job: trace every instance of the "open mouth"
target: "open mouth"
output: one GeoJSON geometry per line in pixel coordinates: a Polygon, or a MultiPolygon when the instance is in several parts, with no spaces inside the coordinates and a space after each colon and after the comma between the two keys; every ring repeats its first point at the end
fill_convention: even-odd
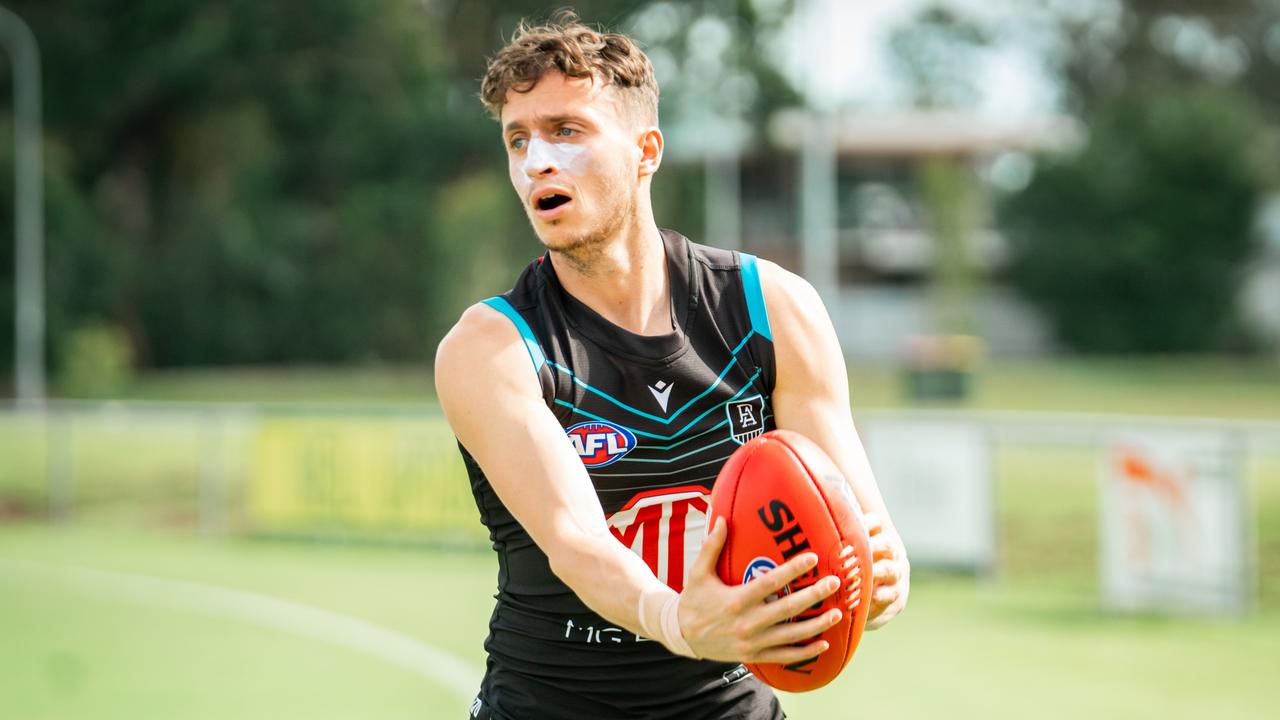
{"type": "Polygon", "coordinates": [[[540,211],[548,211],[553,210],[571,201],[569,196],[559,193],[552,192],[538,197],[534,204],[540,211]]]}

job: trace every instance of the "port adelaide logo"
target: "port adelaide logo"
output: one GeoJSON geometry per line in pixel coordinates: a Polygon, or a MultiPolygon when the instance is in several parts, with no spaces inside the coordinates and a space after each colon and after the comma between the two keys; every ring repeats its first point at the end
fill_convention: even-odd
{"type": "Polygon", "coordinates": [[[579,423],[567,429],[566,434],[585,466],[590,469],[608,466],[624,456],[636,447],[636,437],[630,430],[612,423],[599,421],[579,423]]]}
{"type": "Polygon", "coordinates": [[[761,395],[730,402],[726,406],[732,439],[739,444],[743,444],[764,433],[764,401],[761,395]]]}

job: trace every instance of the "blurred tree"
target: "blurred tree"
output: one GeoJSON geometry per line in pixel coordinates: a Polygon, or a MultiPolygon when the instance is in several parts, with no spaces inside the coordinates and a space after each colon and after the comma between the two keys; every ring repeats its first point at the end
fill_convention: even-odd
{"type": "Polygon", "coordinates": [[[1173,352],[1217,349],[1233,338],[1236,293],[1243,268],[1252,251],[1251,225],[1256,204],[1265,185],[1266,157],[1257,151],[1263,146],[1263,127],[1254,105],[1235,91],[1203,88],[1155,89],[1114,99],[1098,109],[1087,146],[1078,156],[1046,161],[1025,190],[1009,199],[1003,209],[1002,224],[1014,243],[1016,259],[1010,279],[1049,315],[1063,341],[1079,350],[1115,352],[1173,352]]]}
{"type": "Polygon", "coordinates": [[[979,179],[975,175],[971,162],[963,158],[940,156],[922,159],[916,171],[916,180],[922,203],[928,215],[928,222],[936,244],[931,277],[935,319],[938,331],[950,334],[968,334],[974,332],[971,305],[973,290],[978,281],[969,251],[974,233],[979,229],[986,202],[979,179]]]}
{"type": "Polygon", "coordinates": [[[1124,2],[1045,3],[1058,35],[1057,51],[1048,55],[1063,83],[1065,106],[1082,117],[1091,130],[1088,145],[1078,157],[1049,159],[1024,191],[1010,198],[1002,214],[1004,227],[1015,239],[1018,258],[1011,279],[1050,314],[1066,343],[1078,349],[1101,351],[1201,351],[1239,344],[1235,299],[1242,272],[1254,250],[1249,231],[1260,194],[1274,181],[1274,143],[1261,128],[1280,121],[1280,0],[1128,0],[1124,2]]]}
{"type": "MultiPolygon", "coordinates": [[[[33,26],[44,61],[49,335],[51,358],[60,363],[70,330],[96,318],[127,330],[137,361],[150,366],[272,362],[420,361],[429,358],[435,343],[466,304],[502,288],[538,248],[508,190],[503,149],[476,96],[485,60],[511,34],[519,18],[547,19],[556,6],[545,2],[425,0],[206,3],[195,0],[19,0],[10,6],[33,26]]],[[[727,17],[736,34],[731,47],[769,98],[784,93],[785,81],[751,50],[761,6],[779,23],[791,1],[696,4],[584,0],[576,5],[588,22],[631,30],[636,17],[653,6],[727,17]]],[[[12,247],[0,247],[0,368],[12,363],[12,247]]],[[[650,46],[655,54],[680,58],[680,44],[700,41],[684,29],[650,46]]],[[[12,226],[11,172],[0,173],[0,225],[12,226]]],[[[675,216],[701,217],[686,193],[666,193],[675,216]]],[[[0,115],[0,163],[13,157],[7,112],[0,115]]],[[[0,70],[0,109],[10,102],[9,74],[0,70]]]]}
{"type": "MultiPolygon", "coordinates": [[[[1090,143],[1079,157],[1049,159],[1027,189],[1011,198],[1002,214],[1004,230],[1015,239],[1014,283],[1048,312],[1066,343],[1079,349],[1105,351],[1168,351],[1217,349],[1233,341],[1236,283],[1253,250],[1249,233],[1257,200],[1273,177],[1263,159],[1278,151],[1261,128],[1280,119],[1280,0],[1103,0],[1069,3],[1047,0],[1002,17],[968,13],[944,4],[927,6],[890,38],[891,58],[918,106],[955,106],[971,102],[979,91],[970,80],[975,59],[988,41],[1036,46],[1062,85],[1064,108],[1078,115],[1090,129],[1090,143]]],[[[932,206],[933,225],[945,243],[946,218],[932,206]]],[[[961,277],[943,264],[938,277],[961,277]]]]}
{"type": "Polygon", "coordinates": [[[1057,52],[1050,57],[1064,83],[1070,107],[1084,113],[1090,106],[1158,85],[1167,86],[1202,83],[1233,86],[1251,97],[1269,122],[1280,122],[1280,21],[1280,0],[1128,0],[1109,2],[1044,2],[1060,37],[1057,52]]]}
{"type": "MultiPolygon", "coordinates": [[[[970,157],[939,155],[921,160],[915,169],[915,180],[935,244],[931,274],[933,303],[937,329],[944,333],[961,334],[973,332],[969,301],[977,278],[968,253],[974,231],[978,230],[986,200],[970,157]]],[[[980,100],[976,69],[978,58],[991,42],[990,33],[981,23],[942,4],[927,5],[892,33],[888,42],[889,58],[909,94],[911,104],[920,109],[935,110],[970,107],[980,100]]]]}
{"type": "Polygon", "coordinates": [[[56,380],[61,395],[76,398],[104,398],[116,396],[130,383],[132,366],[131,347],[125,333],[118,328],[99,322],[90,322],[62,336],[65,346],[62,352],[63,362],[56,380]]]}
{"type": "Polygon", "coordinates": [[[975,19],[941,4],[932,4],[925,7],[891,33],[888,43],[890,64],[905,86],[915,107],[928,109],[973,106],[980,98],[975,67],[979,54],[992,42],[988,30],[975,19]]]}
{"type": "Polygon", "coordinates": [[[421,358],[427,354],[429,333],[438,329],[422,311],[444,301],[426,279],[437,254],[430,238],[434,189],[465,161],[475,142],[440,107],[446,85],[437,24],[416,4],[319,1],[305,4],[164,2],[115,3],[86,0],[18,4],[41,43],[46,79],[46,131],[51,177],[47,211],[51,340],[86,316],[101,315],[128,329],[142,362],[163,365],[308,359],[421,358]]]}

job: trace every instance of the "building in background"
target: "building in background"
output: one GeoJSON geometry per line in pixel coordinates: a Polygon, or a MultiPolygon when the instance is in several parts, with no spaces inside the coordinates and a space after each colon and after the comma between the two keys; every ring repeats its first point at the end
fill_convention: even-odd
{"type": "MultiPolygon", "coordinates": [[[[896,358],[911,337],[953,331],[942,326],[932,286],[940,250],[918,179],[924,163],[941,158],[965,170],[980,189],[994,170],[1007,176],[1030,173],[1030,161],[1023,153],[1069,149],[1081,138],[1077,123],[1060,116],[1000,124],[975,114],[953,111],[903,111],[871,114],[847,112],[834,116],[836,165],[838,296],[833,314],[847,353],[866,358],[896,358]]],[[[1005,356],[1045,354],[1053,341],[1044,320],[1000,280],[1010,254],[1006,241],[994,227],[987,191],[973,192],[975,224],[963,244],[963,258],[975,281],[966,301],[971,332],[984,338],[991,352],[1005,356]]],[[[797,268],[802,245],[796,240],[797,172],[787,158],[800,154],[806,118],[800,110],[784,110],[775,115],[770,128],[773,144],[785,157],[756,157],[743,160],[743,246],[797,268]]]]}

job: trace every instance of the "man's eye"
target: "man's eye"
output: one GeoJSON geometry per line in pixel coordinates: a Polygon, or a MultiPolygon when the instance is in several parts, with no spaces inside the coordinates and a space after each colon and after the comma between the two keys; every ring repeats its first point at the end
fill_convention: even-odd
{"type": "Polygon", "coordinates": [[[569,137],[577,133],[577,131],[571,128],[566,127],[562,127],[557,130],[557,135],[564,137],[569,137]]]}
{"type": "Polygon", "coordinates": [[[516,137],[509,142],[509,146],[513,149],[520,150],[518,149],[523,149],[526,143],[526,139],[522,137],[516,137]]]}

